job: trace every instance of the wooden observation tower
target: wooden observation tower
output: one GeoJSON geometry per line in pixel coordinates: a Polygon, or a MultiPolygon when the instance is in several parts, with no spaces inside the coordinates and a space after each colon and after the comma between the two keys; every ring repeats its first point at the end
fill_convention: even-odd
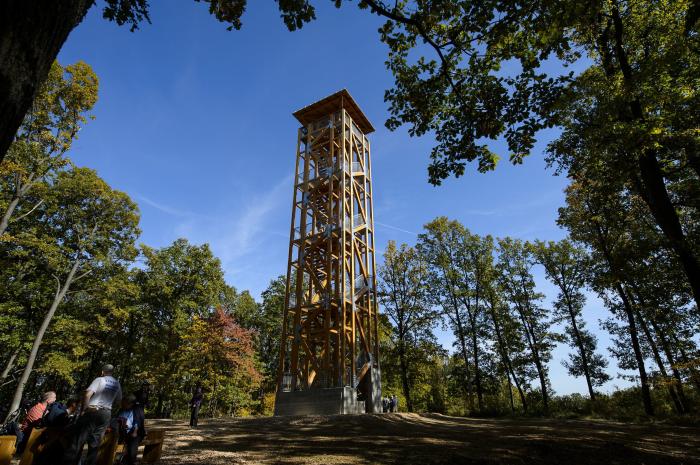
{"type": "Polygon", "coordinates": [[[294,113],[301,125],[298,135],[285,299],[275,411],[277,415],[381,412],[374,232],[370,146],[367,136],[374,128],[347,91],[342,90],[294,113]]]}

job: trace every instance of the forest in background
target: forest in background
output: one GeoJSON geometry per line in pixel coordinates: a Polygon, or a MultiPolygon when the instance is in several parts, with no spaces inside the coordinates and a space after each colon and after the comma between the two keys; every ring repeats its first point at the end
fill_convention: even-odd
{"type": "MultiPolygon", "coordinates": [[[[675,417],[693,419],[699,407],[700,357],[697,345],[700,320],[689,280],[642,197],[598,162],[566,167],[571,179],[558,222],[569,234],[567,241],[526,243],[517,239],[474,235],[457,221],[439,217],[427,224],[414,245],[389,243],[379,270],[381,317],[381,362],[384,394],[398,394],[403,409],[463,415],[597,415],[610,418],[675,417]],[[547,369],[556,343],[570,346],[569,358],[563,361],[570,375],[586,379],[587,395],[556,396],[547,369]],[[610,315],[602,324],[615,341],[609,353],[602,352],[582,316],[586,291],[597,293],[610,315]],[[609,378],[604,369],[610,363],[636,374],[628,378],[638,387],[607,394],[595,390],[609,378]],[[560,292],[552,303],[536,291],[532,269],[543,265],[547,278],[560,292]],[[433,332],[440,324],[452,330],[456,343],[452,353],[438,345],[433,332]]],[[[83,390],[105,361],[114,364],[127,392],[139,389],[145,381],[153,387],[149,415],[162,416],[182,415],[195,385],[205,386],[205,415],[269,414],[272,408],[284,293],[284,277],[273,278],[259,300],[225,283],[221,263],[206,245],[192,245],[182,238],[159,250],[139,244],[139,213],[136,204],[124,193],[114,190],[91,169],[74,166],[69,157],[71,144],[91,118],[98,91],[98,78],[87,64],[80,62],[63,67],[55,62],[0,167],[0,395],[0,404],[6,413],[51,388],[64,399],[83,390]]],[[[693,181],[684,165],[677,167],[678,181],[669,185],[677,194],[684,230],[697,231],[697,209],[681,202],[693,193],[693,181]]]]}

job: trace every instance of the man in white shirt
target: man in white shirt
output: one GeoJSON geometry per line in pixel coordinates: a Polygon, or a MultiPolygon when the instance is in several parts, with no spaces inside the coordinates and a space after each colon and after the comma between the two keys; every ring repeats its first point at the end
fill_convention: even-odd
{"type": "Polygon", "coordinates": [[[102,437],[110,421],[113,404],[121,402],[122,390],[118,380],[113,377],[114,367],[108,364],[102,367],[102,375],[94,380],[87,389],[84,394],[81,406],[82,414],[73,426],[66,438],[67,442],[62,463],[66,465],[72,465],[76,463],[83,446],[87,441],[88,449],[86,458],[82,465],[94,465],[102,437]]]}

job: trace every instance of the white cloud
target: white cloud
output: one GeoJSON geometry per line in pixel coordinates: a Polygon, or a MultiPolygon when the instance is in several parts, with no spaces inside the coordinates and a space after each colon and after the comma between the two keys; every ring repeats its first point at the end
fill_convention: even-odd
{"type": "Polygon", "coordinates": [[[215,256],[221,260],[223,268],[227,275],[232,278],[230,283],[237,287],[250,289],[254,295],[266,285],[269,277],[279,273],[278,267],[286,260],[287,234],[280,231],[280,216],[284,216],[284,224],[289,222],[287,207],[291,195],[293,175],[289,174],[271,186],[256,185],[254,190],[235,196],[241,199],[231,203],[238,206],[230,209],[232,213],[209,216],[169,206],[140,195],[135,196],[139,202],[174,218],[170,231],[165,240],[170,241],[182,237],[196,244],[209,243],[215,256]]]}

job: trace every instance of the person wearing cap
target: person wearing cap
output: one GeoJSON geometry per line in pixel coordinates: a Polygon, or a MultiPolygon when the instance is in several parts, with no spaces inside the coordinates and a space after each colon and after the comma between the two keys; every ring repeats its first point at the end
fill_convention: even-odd
{"type": "Polygon", "coordinates": [[[74,465],[85,443],[89,444],[86,458],[81,464],[86,465],[94,465],[102,437],[110,421],[113,404],[122,402],[122,391],[119,381],[113,377],[114,367],[108,364],[103,366],[101,376],[94,379],[83,395],[81,415],[66,436],[66,442],[62,463],[66,465],[74,465]]]}

